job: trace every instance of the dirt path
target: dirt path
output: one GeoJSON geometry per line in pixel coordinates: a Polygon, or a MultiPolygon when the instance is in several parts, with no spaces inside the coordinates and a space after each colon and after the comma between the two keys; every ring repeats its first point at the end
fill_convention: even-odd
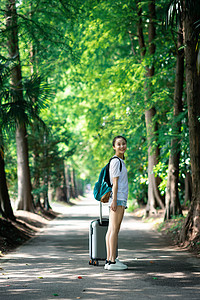
{"type": "MultiPolygon", "coordinates": [[[[152,230],[152,224],[144,223],[126,214],[122,226],[119,239],[119,258],[128,264],[128,271],[107,271],[103,269],[103,262],[99,267],[89,266],[88,245],[88,230],[90,221],[96,218],[99,212],[98,203],[93,200],[83,200],[77,205],[70,207],[64,207],[56,204],[55,210],[64,214],[52,221],[48,227],[43,230],[41,234],[0,260],[1,265],[0,274],[0,293],[1,299],[23,300],[36,299],[132,299],[163,299],[200,299],[200,260],[185,252],[169,246],[161,235],[152,230]]],[[[104,214],[108,213],[108,208],[104,206],[104,214]]]]}

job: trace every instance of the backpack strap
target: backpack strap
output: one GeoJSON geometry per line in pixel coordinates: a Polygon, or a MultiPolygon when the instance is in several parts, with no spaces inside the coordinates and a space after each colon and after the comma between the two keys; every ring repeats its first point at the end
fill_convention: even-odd
{"type": "Polygon", "coordinates": [[[120,163],[120,173],[122,170],[122,163],[119,157],[115,156],[116,157],[112,157],[109,161],[107,165],[105,167],[105,171],[104,169],[105,175],[104,181],[105,181],[107,182],[109,187],[112,187],[110,180],[110,176],[109,172],[110,164],[111,160],[116,158],[119,159],[120,163]]]}
{"type": "Polygon", "coordinates": [[[111,160],[117,158],[120,162],[120,173],[122,170],[122,163],[120,158],[116,156],[112,157],[109,161],[109,166],[111,161],[111,160]]]}

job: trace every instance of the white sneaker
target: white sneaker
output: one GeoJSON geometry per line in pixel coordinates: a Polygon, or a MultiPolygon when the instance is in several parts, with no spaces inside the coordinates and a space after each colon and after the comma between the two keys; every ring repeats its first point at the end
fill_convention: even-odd
{"type": "Polygon", "coordinates": [[[112,264],[110,264],[108,265],[107,270],[123,270],[127,269],[127,266],[125,265],[120,264],[116,262],[112,264]]]}
{"type": "Polygon", "coordinates": [[[117,265],[120,265],[124,267],[124,269],[127,269],[129,267],[120,261],[119,260],[117,257],[116,260],[115,260],[117,265]]]}
{"type": "Polygon", "coordinates": [[[108,270],[109,263],[107,263],[104,265],[104,269],[107,270],[108,270]]]}

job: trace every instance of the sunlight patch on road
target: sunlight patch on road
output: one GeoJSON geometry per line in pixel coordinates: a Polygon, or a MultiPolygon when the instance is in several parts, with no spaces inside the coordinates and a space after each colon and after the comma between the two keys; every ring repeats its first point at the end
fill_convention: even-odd
{"type": "Polygon", "coordinates": [[[181,272],[172,272],[168,273],[146,273],[151,276],[155,276],[167,278],[178,278],[176,279],[181,278],[186,278],[188,277],[185,273],[181,272]]]}

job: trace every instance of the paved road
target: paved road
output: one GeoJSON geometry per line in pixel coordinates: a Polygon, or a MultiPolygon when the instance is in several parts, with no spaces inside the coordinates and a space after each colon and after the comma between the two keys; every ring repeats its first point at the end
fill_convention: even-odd
{"type": "MultiPolygon", "coordinates": [[[[178,250],[168,245],[158,232],[153,231],[150,224],[141,222],[126,213],[122,226],[119,239],[119,258],[128,264],[128,271],[105,271],[102,263],[99,267],[89,266],[88,245],[88,229],[91,220],[96,218],[99,212],[98,203],[93,200],[82,200],[79,204],[71,207],[65,207],[56,204],[56,210],[64,214],[51,222],[49,226],[43,230],[41,234],[0,260],[1,265],[0,274],[0,300],[59,299],[132,299],[136,300],[151,299],[159,300],[172,299],[200,299],[200,260],[193,257],[186,252],[178,250]]],[[[108,208],[104,206],[104,214],[108,213],[108,208]]]]}

